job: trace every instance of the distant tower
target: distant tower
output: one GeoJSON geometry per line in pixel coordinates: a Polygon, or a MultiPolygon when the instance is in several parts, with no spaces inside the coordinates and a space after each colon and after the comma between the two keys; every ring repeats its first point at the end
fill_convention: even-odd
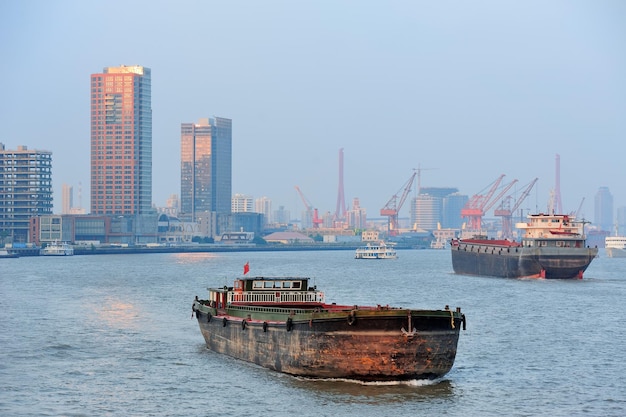
{"type": "Polygon", "coordinates": [[[343,176],[343,147],[339,151],[339,182],[338,195],[336,209],[333,220],[336,222],[340,221],[344,221],[346,217],[346,208],[344,191],[343,176]]]}
{"type": "Polygon", "coordinates": [[[562,202],[561,198],[560,185],[560,155],[556,153],[556,163],[555,186],[555,197],[554,195],[555,203],[555,209],[557,214],[563,214],[562,202]]]}
{"type": "Polygon", "coordinates": [[[66,184],[62,184],[62,209],[61,214],[69,214],[73,206],[73,186],[66,184]]]}
{"type": "Polygon", "coordinates": [[[608,188],[604,186],[599,188],[595,196],[594,219],[594,224],[601,230],[610,232],[614,231],[613,206],[613,197],[608,188]]]}

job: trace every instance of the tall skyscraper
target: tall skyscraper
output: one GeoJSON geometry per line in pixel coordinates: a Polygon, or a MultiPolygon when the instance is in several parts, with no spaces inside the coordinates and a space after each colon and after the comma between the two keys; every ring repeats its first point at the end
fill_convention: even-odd
{"type": "Polygon", "coordinates": [[[600,230],[612,232],[614,230],[613,203],[613,197],[608,187],[599,187],[599,188],[595,196],[594,213],[594,223],[600,230]]]}
{"type": "Polygon", "coordinates": [[[199,213],[213,212],[218,213],[231,213],[232,179],[232,120],[224,118],[215,117],[202,119],[197,124],[191,123],[181,123],[181,217],[190,219],[194,222],[199,213]]]}
{"type": "Polygon", "coordinates": [[[52,153],[48,151],[30,150],[25,146],[18,146],[17,150],[5,150],[5,145],[0,142],[0,242],[14,242],[25,243],[29,241],[30,217],[52,214],[52,153]]]}
{"type": "Polygon", "coordinates": [[[101,215],[115,214],[120,215],[145,214],[153,211],[152,206],[152,120],[151,97],[151,69],[140,66],[123,66],[117,67],[105,67],[101,73],[91,75],[91,213],[101,215]]]}

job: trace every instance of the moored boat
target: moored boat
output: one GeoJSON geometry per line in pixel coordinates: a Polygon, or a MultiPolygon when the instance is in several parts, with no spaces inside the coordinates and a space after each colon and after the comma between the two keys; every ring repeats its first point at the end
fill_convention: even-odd
{"type": "Polygon", "coordinates": [[[518,223],[516,227],[525,232],[520,242],[509,240],[497,240],[478,237],[463,239],[452,239],[451,250],[453,270],[456,274],[517,278],[537,278],[558,279],[583,278],[583,274],[598,253],[598,248],[587,247],[583,228],[584,224],[567,215],[533,214],[528,216],[528,222],[518,223]]]}
{"type": "Polygon", "coordinates": [[[605,249],[608,257],[615,258],[626,258],[626,236],[619,236],[607,236],[605,239],[605,249]]]}
{"type": "Polygon", "coordinates": [[[210,288],[207,300],[194,299],[192,308],[207,346],[210,350],[256,364],[277,371],[297,376],[316,378],[338,378],[371,381],[433,379],[441,377],[450,371],[454,363],[460,330],[465,327],[465,316],[460,309],[423,310],[382,306],[365,306],[328,304],[322,291],[309,286],[309,278],[297,277],[255,277],[236,279],[233,287],[210,288]]]}
{"type": "Polygon", "coordinates": [[[40,255],[47,256],[69,256],[74,255],[74,248],[69,244],[65,242],[54,242],[49,244],[44,248],[40,250],[40,255]]]}
{"type": "Polygon", "coordinates": [[[391,245],[386,244],[384,241],[380,241],[378,244],[374,244],[370,243],[364,246],[358,247],[355,252],[355,259],[397,259],[397,252],[395,248],[391,245]]]}
{"type": "Polygon", "coordinates": [[[19,256],[18,254],[13,252],[9,252],[9,251],[4,249],[0,249],[0,258],[18,258],[19,256]]]}

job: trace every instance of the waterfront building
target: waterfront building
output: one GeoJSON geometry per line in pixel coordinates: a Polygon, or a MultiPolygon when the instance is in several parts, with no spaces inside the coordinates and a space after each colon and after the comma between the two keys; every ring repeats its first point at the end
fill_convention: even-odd
{"type": "Polygon", "coordinates": [[[180,217],[194,221],[202,213],[215,212],[221,214],[231,214],[232,178],[232,120],[224,118],[214,117],[201,119],[198,123],[181,123],[181,212],[180,217]]]}
{"type": "Polygon", "coordinates": [[[0,143],[0,243],[25,243],[29,242],[30,217],[52,214],[53,201],[52,184],[52,152],[39,150],[30,150],[25,146],[18,146],[17,150],[6,150],[4,144],[0,143]]]}
{"type": "Polygon", "coordinates": [[[599,230],[613,232],[615,220],[613,216],[613,197],[608,187],[599,187],[599,188],[595,196],[594,217],[594,224],[599,230]]]}
{"type": "Polygon", "coordinates": [[[281,205],[278,209],[273,212],[273,215],[274,223],[281,225],[287,225],[291,223],[291,218],[290,211],[286,209],[285,208],[285,207],[281,205]]]}
{"type": "Polygon", "coordinates": [[[123,66],[117,67],[105,67],[102,73],[91,74],[91,213],[98,215],[123,215],[144,214],[153,212],[152,205],[152,119],[151,96],[151,69],[140,66],[123,66]]]}
{"type": "Polygon", "coordinates": [[[253,197],[248,195],[240,194],[236,194],[232,197],[231,208],[231,212],[235,213],[250,212],[254,212],[253,206],[254,204],[253,197]]]}
{"type": "Polygon", "coordinates": [[[426,194],[419,194],[413,201],[413,211],[414,217],[412,221],[411,229],[416,230],[421,229],[431,231],[436,229],[441,220],[442,214],[442,198],[426,194]]]}
{"type": "Polygon", "coordinates": [[[255,200],[255,212],[264,214],[264,226],[273,223],[272,208],[272,202],[269,198],[264,196],[255,200]]]}
{"type": "Polygon", "coordinates": [[[36,245],[61,241],[79,245],[121,244],[130,245],[139,245],[157,242],[159,237],[158,228],[158,213],[149,213],[141,215],[43,215],[30,218],[30,241],[36,245]]]}
{"type": "Polygon", "coordinates": [[[367,226],[366,209],[361,207],[360,208],[360,203],[359,198],[353,198],[352,208],[346,212],[348,226],[353,229],[365,229],[367,226]]]}
{"type": "Polygon", "coordinates": [[[465,206],[469,200],[468,196],[456,192],[443,198],[442,220],[441,222],[442,228],[461,229],[463,225],[464,220],[461,215],[461,211],[465,206]]]}

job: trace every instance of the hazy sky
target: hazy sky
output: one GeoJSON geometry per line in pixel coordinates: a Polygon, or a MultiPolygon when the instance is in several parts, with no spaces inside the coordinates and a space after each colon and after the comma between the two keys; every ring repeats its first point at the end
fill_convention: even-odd
{"type": "Polygon", "coordinates": [[[233,192],[266,197],[298,214],[304,207],[295,189],[296,184],[320,212],[334,212],[338,200],[338,149],[344,148],[344,187],[347,206],[357,197],[373,218],[420,165],[422,186],[452,186],[469,195],[481,192],[503,173],[505,182],[518,179],[518,192],[536,176],[540,180],[522,207],[544,211],[555,182],[555,155],[560,154],[563,211],[574,212],[585,197],[582,213],[592,220],[594,196],[601,185],[610,187],[616,207],[626,205],[626,150],[626,1],[551,1],[363,1],[115,1],[0,0],[0,141],[10,150],[20,145],[52,151],[55,212],[61,211],[61,184],[82,185],[82,207],[89,208],[90,157],[89,76],[108,66],[141,65],[152,68],[153,145],[153,200],[162,207],[170,194],[180,194],[180,124],[215,115],[233,119],[233,192]]]}

